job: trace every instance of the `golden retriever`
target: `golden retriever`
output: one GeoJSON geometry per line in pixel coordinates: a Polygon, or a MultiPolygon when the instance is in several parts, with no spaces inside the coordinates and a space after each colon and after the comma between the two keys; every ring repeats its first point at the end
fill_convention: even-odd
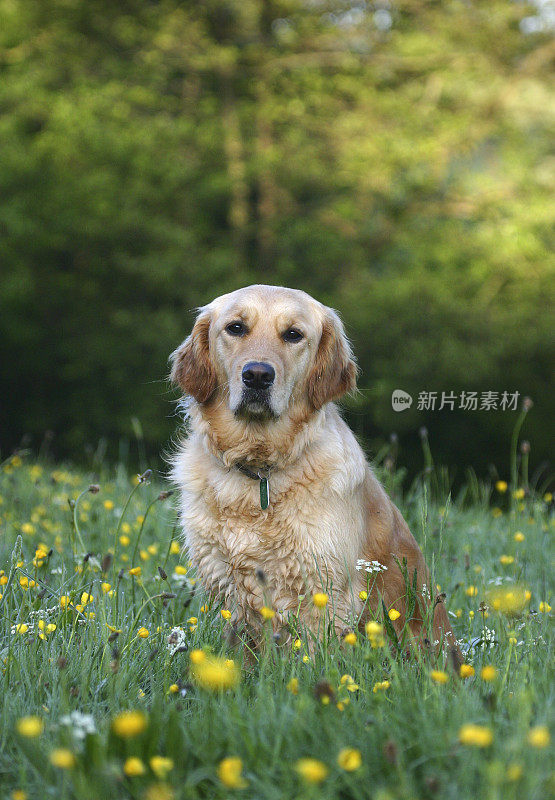
{"type": "Polygon", "coordinates": [[[446,643],[456,660],[460,658],[443,603],[430,598],[430,579],[422,553],[400,513],[380,485],[355,438],[332,401],[355,389],[357,369],[339,315],[300,290],[255,284],[217,298],[200,311],[191,334],[172,355],[171,378],[188,397],[189,434],[176,454],[171,475],[180,489],[180,514],[187,550],[204,587],[234,613],[231,621],[252,630],[260,627],[263,606],[276,611],[272,623],[276,635],[294,617],[316,633],[321,615],[312,598],[315,593],[329,593],[329,607],[338,634],[364,623],[372,616],[394,608],[401,614],[393,623],[398,633],[403,629],[407,607],[405,580],[399,565],[405,560],[410,583],[416,571],[416,596],[408,623],[413,639],[425,642],[424,618],[433,615],[432,630],[435,644],[446,643]]]}

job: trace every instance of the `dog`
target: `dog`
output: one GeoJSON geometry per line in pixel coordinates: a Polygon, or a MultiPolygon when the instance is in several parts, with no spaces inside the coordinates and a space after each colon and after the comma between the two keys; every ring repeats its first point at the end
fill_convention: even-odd
{"type": "Polygon", "coordinates": [[[407,621],[412,642],[430,646],[424,622],[428,617],[435,645],[448,648],[456,662],[462,661],[442,600],[430,598],[430,577],[422,554],[405,521],[378,481],[353,433],[342,418],[334,401],[356,389],[357,368],[339,315],[300,290],[264,285],[254,285],[223,295],[200,309],[191,334],[171,355],[171,379],[186,396],[189,431],[173,460],[172,478],[179,490],[180,518],[188,554],[206,591],[232,612],[231,622],[250,631],[261,629],[263,608],[276,612],[270,621],[277,636],[294,618],[316,635],[322,614],[313,601],[315,593],[328,593],[330,612],[338,635],[394,608],[400,614],[392,623],[398,635],[407,621]],[[407,620],[407,580],[416,590],[407,620]]]}

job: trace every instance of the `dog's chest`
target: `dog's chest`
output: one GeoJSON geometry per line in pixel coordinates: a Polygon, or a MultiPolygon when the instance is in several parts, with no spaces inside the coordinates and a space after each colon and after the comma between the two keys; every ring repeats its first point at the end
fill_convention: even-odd
{"type": "MultiPolygon", "coordinates": [[[[259,503],[250,496],[243,496],[237,503],[214,509],[212,517],[212,538],[234,569],[261,569],[269,573],[283,573],[285,566],[300,559],[305,560],[328,555],[322,530],[325,521],[316,514],[314,497],[299,491],[294,507],[283,498],[271,499],[267,510],[261,509],[259,503]]],[[[258,492],[258,484],[254,489],[258,492]]]]}
{"type": "Polygon", "coordinates": [[[208,487],[192,501],[191,497],[185,505],[184,520],[190,554],[206,584],[214,590],[226,593],[232,588],[251,597],[251,602],[262,605],[261,599],[266,593],[277,606],[291,603],[296,596],[320,586],[322,572],[337,584],[342,569],[337,544],[334,540],[338,530],[338,522],[321,496],[321,492],[312,486],[296,486],[290,494],[278,484],[270,487],[270,506],[266,511],[260,508],[258,482],[239,481],[240,491],[218,491],[218,487],[208,487]]]}

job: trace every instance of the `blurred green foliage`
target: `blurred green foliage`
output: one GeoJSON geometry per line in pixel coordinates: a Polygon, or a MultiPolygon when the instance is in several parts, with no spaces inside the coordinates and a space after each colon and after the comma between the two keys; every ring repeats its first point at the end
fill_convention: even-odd
{"type": "Polygon", "coordinates": [[[534,11],[527,3],[505,0],[364,2],[333,0],[208,0],[201,2],[126,0],[0,0],[0,426],[4,453],[29,433],[37,445],[48,428],[54,432],[54,452],[78,459],[103,436],[113,445],[133,436],[132,417],[141,420],[147,451],[157,453],[177,424],[165,379],[168,354],[191,329],[193,308],[226,291],[255,281],[301,287],[342,312],[362,368],[361,394],[346,410],[355,431],[375,446],[393,431],[400,433],[403,463],[417,464],[418,426],[427,425],[434,452],[443,462],[485,468],[491,461],[506,469],[512,412],[447,412],[391,411],[391,391],[517,390],[536,401],[523,433],[532,440],[532,464],[545,460],[553,427],[553,195],[555,164],[551,148],[555,113],[548,75],[555,49],[548,34],[525,35],[518,23],[534,11]]]}

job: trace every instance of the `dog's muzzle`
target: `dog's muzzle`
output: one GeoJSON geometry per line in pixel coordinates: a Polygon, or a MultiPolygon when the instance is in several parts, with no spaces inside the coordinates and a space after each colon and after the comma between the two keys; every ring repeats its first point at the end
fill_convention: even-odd
{"type": "Polygon", "coordinates": [[[240,416],[268,417],[275,416],[270,403],[270,392],[275,379],[275,370],[270,364],[263,362],[249,362],[243,367],[241,376],[243,385],[243,390],[240,404],[236,412],[240,416]]]}

